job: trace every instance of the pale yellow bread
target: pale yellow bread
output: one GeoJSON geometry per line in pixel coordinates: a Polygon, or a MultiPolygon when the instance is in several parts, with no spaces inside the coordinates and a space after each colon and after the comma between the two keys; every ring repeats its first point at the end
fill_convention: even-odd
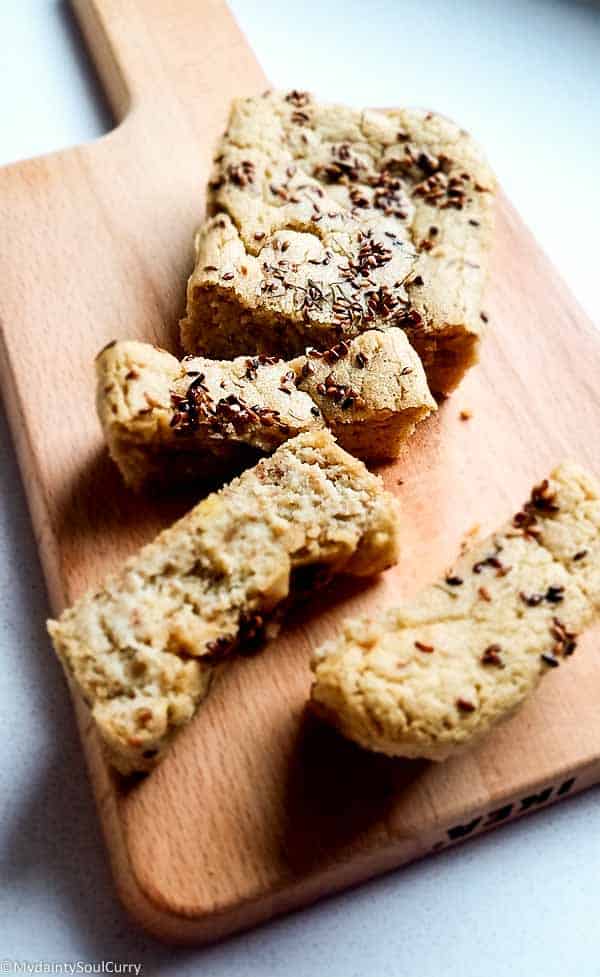
{"type": "Polygon", "coordinates": [[[577,635],[597,619],[600,608],[600,489],[597,482],[575,465],[565,463],[535,490],[523,510],[491,537],[461,557],[451,571],[404,606],[388,610],[380,619],[348,621],[337,639],[319,649],[313,659],[312,701],[316,709],[350,738],[368,748],[391,755],[441,760],[470,746],[515,712],[534,690],[542,677],[575,651],[577,635]]]}
{"type": "Polygon", "coordinates": [[[436,408],[418,357],[399,328],[382,332],[371,330],[322,353],[315,350],[287,362],[265,355],[222,361],[190,356],[181,361],[162,349],[136,341],[121,341],[109,344],[96,359],[98,413],[111,456],[118,465],[127,484],[136,489],[150,482],[169,485],[226,477],[254,463],[260,455],[272,453],[281,443],[307,430],[318,430],[327,425],[344,448],[362,459],[395,458],[420,421],[436,408]]]}
{"type": "Polygon", "coordinates": [[[473,139],[454,123],[434,113],[412,109],[373,111],[320,103],[307,93],[292,91],[236,100],[217,153],[209,193],[209,215],[196,237],[196,264],[188,285],[186,316],[180,327],[186,352],[228,358],[245,353],[290,356],[302,353],[307,344],[323,350],[370,328],[403,327],[422,359],[433,393],[448,394],[476,359],[481,326],[481,299],[492,241],[494,176],[473,139]]]}
{"type": "Polygon", "coordinates": [[[124,564],[122,570],[47,625],[55,648],[68,674],[89,707],[111,762],[123,773],[148,770],[158,762],[177,730],[186,725],[207,693],[216,667],[236,650],[247,652],[258,644],[293,597],[307,593],[340,572],[361,576],[380,572],[396,561],[398,548],[397,505],[376,476],[338,446],[328,431],[300,434],[217,493],[211,495],[124,564]]]}

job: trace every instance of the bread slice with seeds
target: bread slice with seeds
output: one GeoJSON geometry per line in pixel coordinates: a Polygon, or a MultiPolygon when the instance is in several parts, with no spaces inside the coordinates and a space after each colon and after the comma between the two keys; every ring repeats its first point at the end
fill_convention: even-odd
{"type": "Polygon", "coordinates": [[[326,430],[301,434],[203,502],[139,552],[94,592],[89,592],[48,627],[56,651],[71,679],[86,701],[112,764],[123,773],[149,770],[158,762],[177,730],[186,725],[207,694],[216,666],[234,650],[248,651],[260,640],[283,607],[295,596],[323,583],[338,572],[360,576],[378,573],[397,561],[397,503],[363,464],[343,451],[326,430]]]}
{"type": "Polygon", "coordinates": [[[383,333],[372,330],[322,353],[315,350],[288,362],[263,355],[220,361],[190,356],[181,362],[165,351],[137,341],[122,341],[108,345],[96,359],[97,383],[97,409],[109,449],[127,484],[136,489],[149,482],[177,483],[229,475],[254,463],[261,454],[270,454],[285,441],[305,431],[322,429],[327,423],[343,447],[361,458],[395,458],[419,421],[436,408],[418,357],[399,328],[383,333]]]}
{"type": "Polygon", "coordinates": [[[364,460],[374,461],[397,458],[402,447],[414,432],[416,425],[438,408],[429,391],[422,364],[403,331],[395,327],[384,331],[371,329],[322,353],[315,350],[289,364],[298,376],[297,388],[308,393],[319,408],[327,425],[344,448],[364,460]]]}
{"type": "Polygon", "coordinates": [[[164,350],[138,341],[119,341],[104,349],[96,359],[98,413],[110,453],[130,487],[137,489],[148,483],[175,484],[198,479],[208,481],[226,477],[254,464],[262,454],[270,454],[284,442],[303,432],[324,428],[324,422],[319,409],[307,393],[296,388],[294,374],[286,363],[276,357],[241,357],[231,361],[218,361],[199,357],[180,360],[164,350]]]}
{"type": "Polygon", "coordinates": [[[218,148],[209,193],[209,216],[196,237],[196,265],[188,284],[187,313],[181,325],[182,342],[187,352],[229,358],[242,353],[294,356],[310,345],[323,350],[373,327],[402,326],[423,361],[431,389],[437,394],[448,394],[476,359],[481,326],[480,306],[492,237],[494,178],[484,158],[468,134],[443,117],[420,110],[364,111],[316,102],[309,94],[293,91],[234,101],[228,128],[218,148]]]}
{"type": "Polygon", "coordinates": [[[517,710],[536,687],[541,678],[575,651],[577,635],[597,619],[600,611],[600,485],[577,466],[566,463],[534,490],[523,510],[494,535],[460,558],[452,571],[407,604],[387,611],[380,620],[349,621],[339,638],[322,647],[314,656],[312,701],[317,711],[349,737],[367,748],[395,756],[441,760],[468,747],[517,710]]]}

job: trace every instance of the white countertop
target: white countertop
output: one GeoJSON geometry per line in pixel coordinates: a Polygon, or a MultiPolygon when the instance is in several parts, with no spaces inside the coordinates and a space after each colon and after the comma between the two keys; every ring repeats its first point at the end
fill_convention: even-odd
{"type": "MultiPolygon", "coordinates": [[[[533,977],[589,977],[600,974],[600,938],[595,903],[600,867],[600,814],[596,789],[479,839],[209,949],[174,952],[139,933],[116,903],[65,684],[45,637],[46,595],[23,493],[6,424],[0,417],[0,651],[4,665],[0,694],[0,959],[140,962],[145,974],[223,977],[503,977],[508,973],[533,977]]],[[[506,190],[590,316],[598,323],[596,226],[600,223],[600,193],[596,184],[600,155],[600,5],[562,0],[403,0],[304,2],[301,7],[278,0],[233,0],[232,6],[275,86],[309,88],[324,97],[358,104],[423,104],[457,118],[482,142],[506,190]]],[[[0,7],[0,164],[95,137],[111,124],[67,11],[57,0],[4,0],[0,7]]]]}

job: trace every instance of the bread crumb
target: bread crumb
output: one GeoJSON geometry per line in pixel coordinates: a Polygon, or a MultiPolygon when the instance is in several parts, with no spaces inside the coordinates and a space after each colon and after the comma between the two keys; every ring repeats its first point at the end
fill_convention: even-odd
{"type": "Polygon", "coordinates": [[[480,523],[475,523],[464,533],[460,548],[460,555],[464,555],[464,554],[477,536],[479,535],[481,527],[480,523]]]}

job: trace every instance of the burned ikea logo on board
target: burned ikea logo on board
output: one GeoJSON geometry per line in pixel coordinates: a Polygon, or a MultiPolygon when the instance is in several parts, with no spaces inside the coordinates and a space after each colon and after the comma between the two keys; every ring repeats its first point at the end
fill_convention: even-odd
{"type": "Polygon", "coordinates": [[[447,830],[445,839],[437,842],[432,847],[431,851],[437,851],[468,836],[493,827],[509,819],[523,815],[535,808],[557,800],[571,792],[577,780],[573,777],[557,785],[549,786],[537,792],[477,816],[467,823],[455,825],[447,830]]]}

